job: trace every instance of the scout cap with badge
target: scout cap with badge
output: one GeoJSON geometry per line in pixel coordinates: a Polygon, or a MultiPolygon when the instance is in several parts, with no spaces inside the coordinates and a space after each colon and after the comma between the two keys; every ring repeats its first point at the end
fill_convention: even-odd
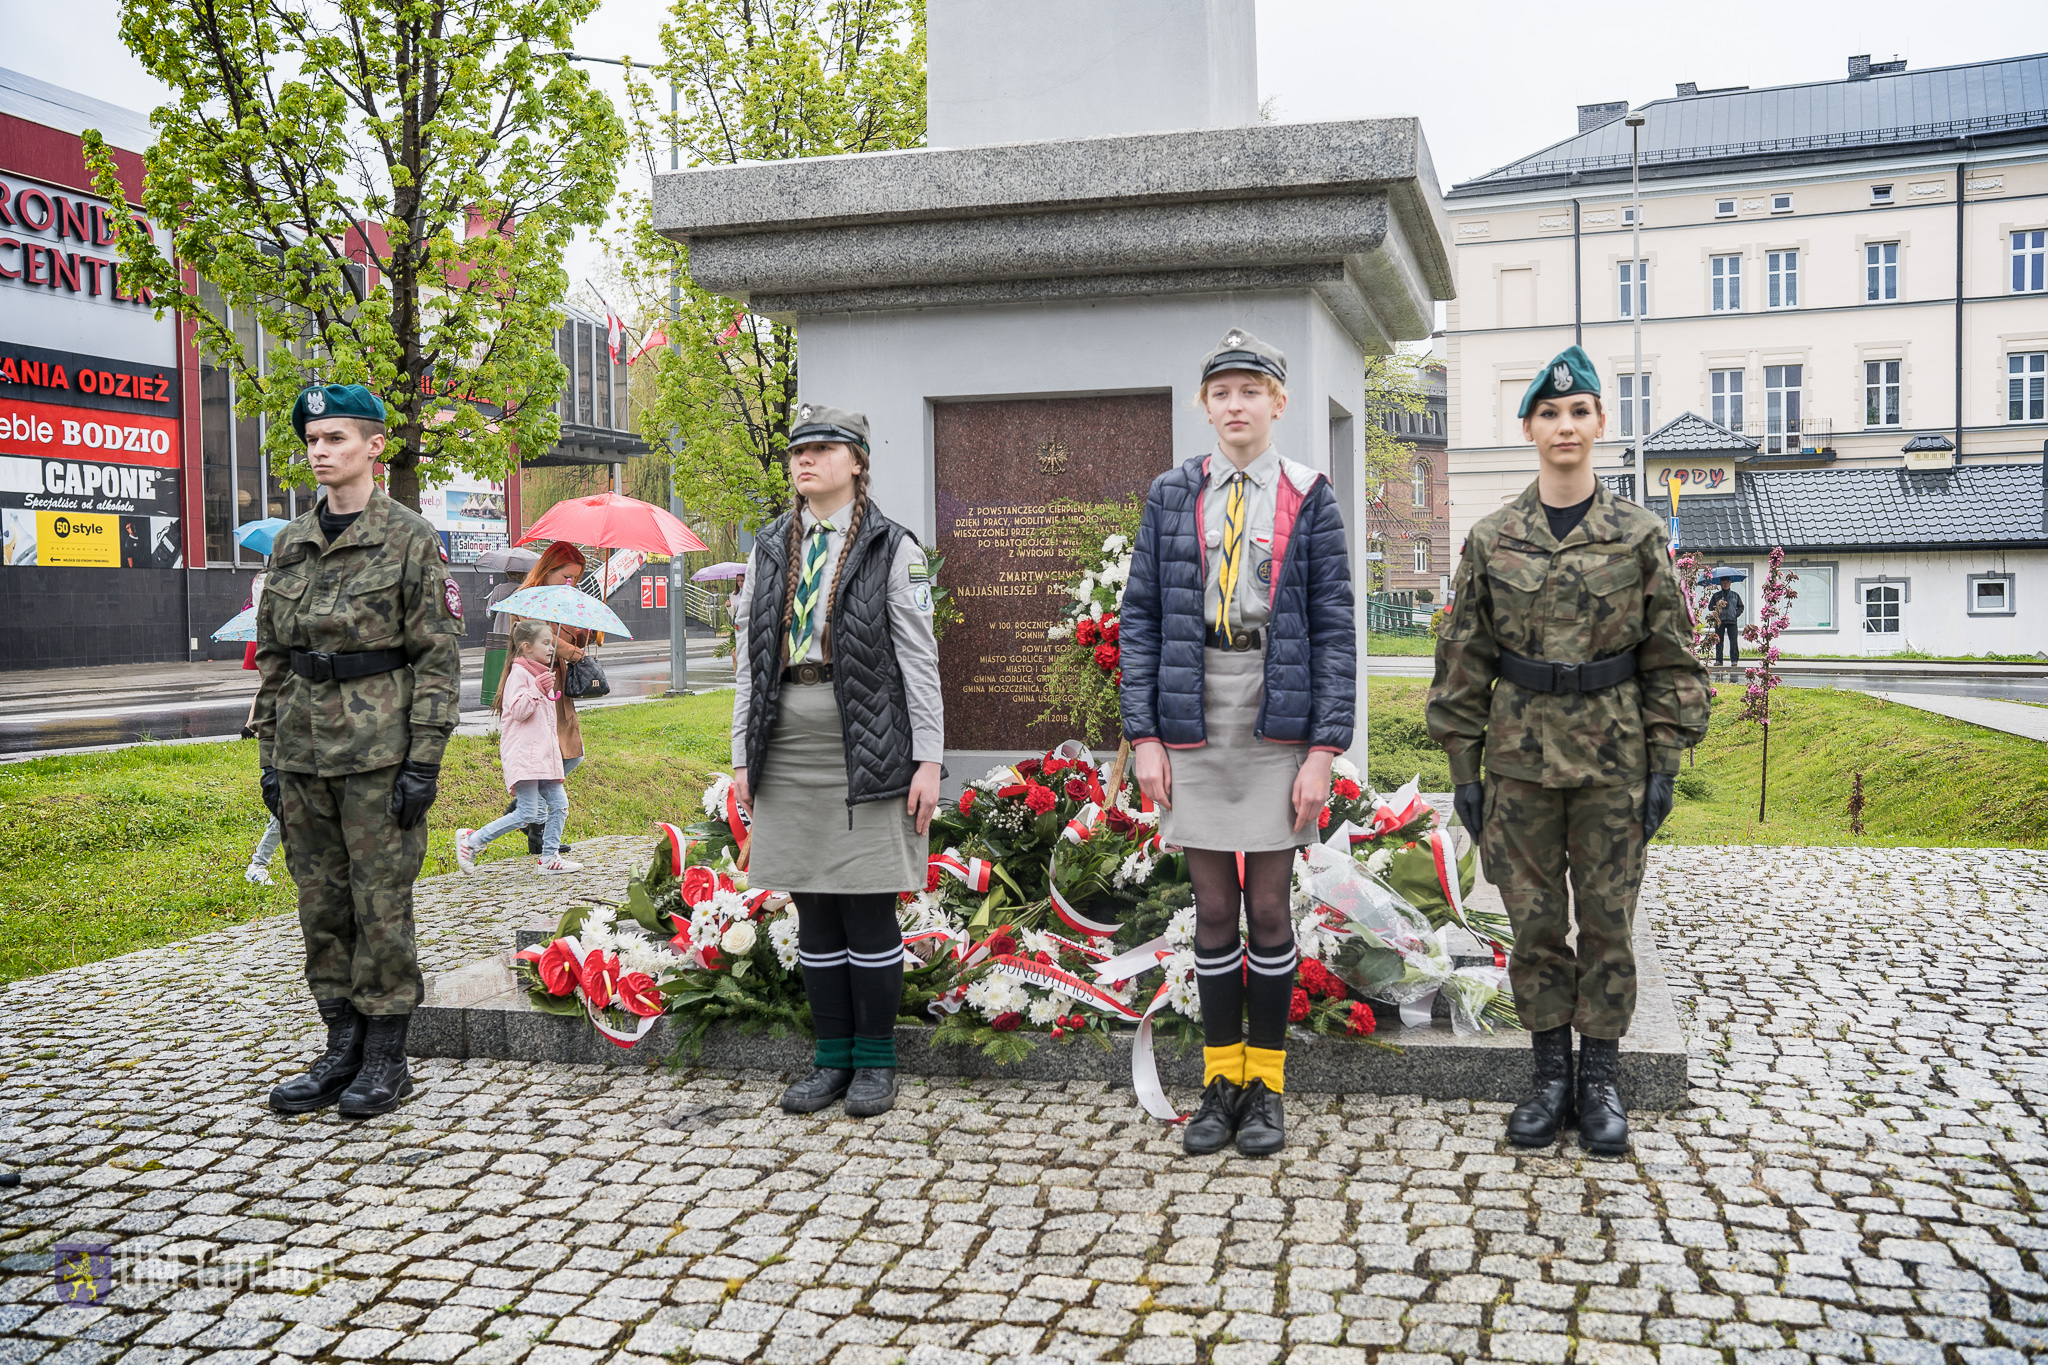
{"type": "Polygon", "coordinates": [[[314,420],[342,417],[385,423],[387,419],[386,410],[381,400],[364,386],[355,384],[310,386],[299,394],[292,409],[291,420],[296,433],[303,441],[307,422],[314,420]]]}
{"type": "Polygon", "coordinates": [[[1536,377],[1524,394],[1517,416],[1525,419],[1538,402],[1579,394],[1601,395],[1601,389],[1596,369],[1589,357],[1579,345],[1573,345],[1558,354],[1536,377]]]}
{"type": "Polygon", "coordinates": [[[866,454],[869,450],[869,424],[865,414],[818,404],[804,403],[797,411],[797,422],[789,435],[788,448],[792,450],[804,444],[846,443],[866,454]]]}
{"type": "Polygon", "coordinates": [[[1285,354],[1277,348],[1260,340],[1241,328],[1232,328],[1226,333],[1217,347],[1204,358],[1202,369],[1202,382],[1220,372],[1235,370],[1263,373],[1284,384],[1287,370],[1285,354]]]}

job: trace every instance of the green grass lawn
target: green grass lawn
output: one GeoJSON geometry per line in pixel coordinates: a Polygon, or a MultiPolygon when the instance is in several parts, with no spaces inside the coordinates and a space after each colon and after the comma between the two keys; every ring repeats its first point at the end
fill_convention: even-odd
{"type": "MultiPolygon", "coordinates": [[[[1686,844],[1989,846],[2048,847],[2048,746],[1846,690],[1786,688],[1774,691],[1769,801],[1764,822],[1756,820],[1762,737],[1757,728],[1737,721],[1741,689],[1722,686],[1714,707],[1709,735],[1680,773],[1678,805],[1658,840],[1686,844]],[[1848,806],[1855,773],[1863,774],[1865,835],[1852,835],[1848,806]]],[[[1386,791],[1420,771],[1424,790],[1446,791],[1450,776],[1442,752],[1429,742],[1422,718],[1427,683],[1424,679],[1370,678],[1370,778],[1386,791]]]]}
{"type": "MultiPolygon", "coordinates": [[[[9,980],[112,956],[294,908],[294,894],[281,857],[273,863],[274,887],[251,885],[241,875],[268,818],[257,789],[256,745],[249,741],[126,749],[0,765],[0,980],[9,980]]],[[[731,693],[596,709],[582,718],[587,760],[570,781],[569,836],[643,832],[654,820],[694,819],[706,773],[728,766],[731,693]]],[[[507,804],[494,739],[456,738],[444,761],[424,876],[453,872],[453,830],[482,826],[507,804]]],[[[484,860],[525,855],[525,838],[515,833],[493,843],[484,860]]]]}
{"type": "Polygon", "coordinates": [[[1368,656],[1433,657],[1435,650],[1435,637],[1428,635],[1412,636],[1375,632],[1368,636],[1368,656]]]}

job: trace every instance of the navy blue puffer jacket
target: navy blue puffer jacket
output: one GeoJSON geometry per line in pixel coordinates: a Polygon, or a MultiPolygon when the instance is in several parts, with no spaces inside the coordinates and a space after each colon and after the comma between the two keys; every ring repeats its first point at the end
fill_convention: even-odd
{"type": "MultiPolygon", "coordinates": [[[[1327,478],[1293,462],[1282,461],[1274,528],[1275,583],[1266,633],[1264,692],[1256,733],[1261,739],[1344,752],[1352,743],[1357,691],[1353,589],[1345,533],[1336,499],[1327,478]]],[[[1200,456],[1156,478],[1144,509],[1120,620],[1122,727],[1128,741],[1158,739],[1171,748],[1194,748],[1207,743],[1203,712],[1206,566],[1198,513],[1210,456],[1200,456]]]]}

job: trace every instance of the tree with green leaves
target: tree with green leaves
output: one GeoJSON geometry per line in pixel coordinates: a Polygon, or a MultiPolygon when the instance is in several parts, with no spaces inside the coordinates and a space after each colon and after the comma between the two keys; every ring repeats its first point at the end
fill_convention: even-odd
{"type": "MultiPolygon", "coordinates": [[[[596,10],[595,0],[121,0],[121,37],[173,97],[152,115],[158,137],[147,153],[141,211],[171,231],[167,256],[132,222],[122,232],[123,276],[195,320],[202,349],[234,372],[241,411],[265,414],[273,469],[305,468],[287,417],[297,394],[307,383],[365,383],[388,408],[388,491],[416,510],[420,485],[462,473],[502,481],[521,452],[547,451],[560,435],[556,406],[566,374],[553,344],[568,286],[561,259],[576,229],[603,223],[627,141],[611,102],[565,57],[574,25],[596,10]],[[212,284],[226,304],[260,323],[270,343],[258,363],[183,279],[181,265],[212,284]]],[[[98,190],[113,203],[124,198],[109,149],[92,130],[85,139],[98,190]]]]}
{"type": "MultiPolygon", "coordinates": [[[[1422,372],[1434,362],[1428,354],[1399,350],[1365,357],[1365,414],[1361,444],[1361,465],[1369,503],[1367,521],[1369,535],[1383,553],[1388,530],[1427,535],[1430,523],[1426,510],[1420,515],[1382,494],[1390,484],[1408,479],[1414,460],[1415,445],[1398,434],[1387,419],[1405,415],[1418,415],[1426,409],[1422,372]]],[[[1385,585],[1385,561],[1373,561],[1368,566],[1368,583],[1374,592],[1385,585]]]]}
{"type": "MultiPolygon", "coordinates": [[[[662,110],[655,83],[631,74],[633,140],[650,176],[669,169],[891,150],[922,146],[925,137],[924,0],[676,0],[661,31],[664,60],[647,74],[676,93],[673,111],[662,110]]],[[[779,513],[786,505],[785,448],[798,390],[795,330],[690,282],[686,246],[655,233],[648,198],[636,193],[610,246],[639,319],[663,330],[671,346],[652,356],[657,380],[643,412],[642,435],[674,450],[677,487],[700,518],[752,528],[779,513]]]]}

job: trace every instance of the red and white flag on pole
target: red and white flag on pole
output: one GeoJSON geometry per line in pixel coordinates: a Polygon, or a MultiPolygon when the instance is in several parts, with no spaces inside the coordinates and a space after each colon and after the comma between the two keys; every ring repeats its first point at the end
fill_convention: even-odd
{"type": "Polygon", "coordinates": [[[666,348],[670,343],[664,331],[657,327],[648,333],[639,347],[632,352],[627,361],[629,365],[653,352],[666,348]]]}

